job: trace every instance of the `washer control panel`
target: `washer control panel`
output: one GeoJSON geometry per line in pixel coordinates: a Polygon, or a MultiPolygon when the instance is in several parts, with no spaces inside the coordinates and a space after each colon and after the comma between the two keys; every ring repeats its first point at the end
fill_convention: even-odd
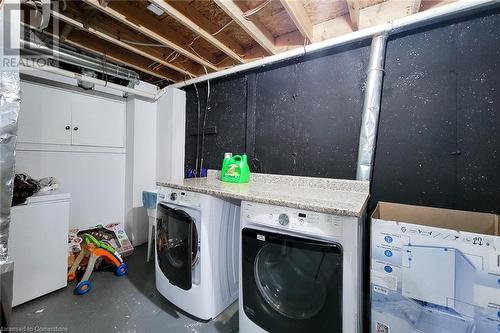
{"type": "Polygon", "coordinates": [[[199,207],[201,200],[201,195],[198,193],[168,188],[162,187],[158,187],[158,202],[163,202],[174,203],[187,206],[194,207],[199,207]]]}
{"type": "Polygon", "coordinates": [[[304,233],[338,237],[342,236],[342,216],[329,215],[310,211],[304,211],[296,209],[243,201],[241,209],[242,211],[242,218],[250,222],[276,227],[281,229],[292,230],[304,233]]]}

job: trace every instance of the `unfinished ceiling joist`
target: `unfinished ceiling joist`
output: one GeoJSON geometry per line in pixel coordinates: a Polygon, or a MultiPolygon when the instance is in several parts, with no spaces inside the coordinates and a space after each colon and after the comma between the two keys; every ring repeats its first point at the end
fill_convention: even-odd
{"type": "Polygon", "coordinates": [[[350,19],[348,15],[344,16],[341,16],[321,23],[314,26],[313,35],[313,41],[314,43],[339,36],[344,34],[351,33],[353,30],[350,19]]]}
{"type": "MultiPolygon", "coordinates": [[[[171,41],[155,30],[151,23],[146,19],[140,19],[136,18],[136,21],[140,21],[140,23],[132,22],[128,16],[110,7],[111,6],[104,7],[99,4],[98,0],[82,0],[86,3],[98,9],[102,12],[117,20],[131,28],[164,45],[178,52],[184,56],[213,70],[218,70],[218,67],[213,64],[208,60],[187,49],[186,46],[171,41]]],[[[173,30],[171,36],[176,33],[173,30]]],[[[169,27],[162,27],[165,30],[169,27]]]]}
{"type": "Polygon", "coordinates": [[[52,10],[52,16],[57,19],[79,29],[84,30],[91,34],[96,36],[106,41],[116,45],[140,55],[151,60],[162,64],[174,70],[184,74],[192,77],[198,74],[192,73],[184,68],[181,68],[170,63],[143,50],[142,49],[119,40],[114,37],[100,31],[90,26],[85,27],[83,23],[78,22],[78,21],[60,13],[52,10]]]}
{"type": "Polygon", "coordinates": [[[275,45],[275,40],[273,35],[268,30],[264,25],[257,21],[247,20],[243,15],[243,11],[234,0],[214,0],[220,8],[221,8],[242,28],[260,45],[268,52],[271,54],[279,53],[275,45]]]}
{"type": "Polygon", "coordinates": [[[347,2],[349,13],[350,18],[353,29],[355,30],[359,29],[359,23],[360,9],[361,3],[360,5],[360,0],[347,0],[347,2]]]}
{"type": "MultiPolygon", "coordinates": [[[[78,49],[86,51],[92,54],[96,54],[116,63],[124,65],[157,78],[175,82],[182,79],[179,74],[173,75],[161,69],[155,70],[150,69],[147,62],[144,58],[125,52],[119,52],[120,48],[118,47],[107,47],[102,43],[98,43],[98,37],[95,37],[82,30],[76,30],[71,33],[71,36],[67,36],[64,42],[78,49]]],[[[63,42],[62,37],[55,35],[47,31],[42,32],[53,39],[63,42]]],[[[26,27],[32,29],[36,29],[36,27],[30,25],[25,22],[21,23],[26,27]]],[[[69,24],[66,24],[63,29],[69,26],[69,24]]]]}
{"type": "Polygon", "coordinates": [[[230,57],[240,63],[244,63],[244,59],[237,53],[220,41],[213,35],[202,28],[197,24],[164,0],[151,0],[152,4],[153,3],[165,11],[167,14],[175,19],[183,25],[203,38],[230,57]]]}
{"type": "MultiPolygon", "coordinates": [[[[181,88],[192,84],[214,79],[274,64],[306,54],[310,54],[335,47],[339,47],[347,44],[357,42],[381,34],[389,34],[406,31],[451,18],[466,15],[470,15],[478,11],[494,6],[498,6],[498,0],[478,0],[476,1],[456,1],[444,6],[434,6],[432,10],[428,10],[396,19],[389,25],[385,22],[371,27],[348,33],[344,33],[336,37],[299,48],[297,48],[252,62],[240,65],[183,82],[177,83],[169,87],[181,88]]],[[[163,88],[159,95],[161,95],[167,90],[163,88]]]]}
{"type": "Polygon", "coordinates": [[[381,2],[377,4],[360,9],[358,13],[358,21],[357,25],[358,29],[364,28],[383,23],[417,13],[419,11],[421,4],[421,0],[386,0],[388,1],[381,2]]]}
{"type": "Polygon", "coordinates": [[[313,42],[313,26],[307,13],[303,5],[302,1],[292,0],[281,0],[281,3],[294,23],[298,30],[304,38],[306,38],[309,42],[313,42]]]}
{"type": "Polygon", "coordinates": [[[182,80],[182,76],[177,74],[171,74],[161,70],[162,69],[154,70],[140,57],[131,57],[126,54],[120,53],[113,49],[109,48],[105,48],[94,40],[89,39],[87,34],[85,36],[83,31],[79,31],[73,34],[72,34],[70,38],[66,40],[67,43],[75,47],[89,52],[98,54],[110,60],[130,67],[134,69],[161,79],[175,82],[182,80]]]}
{"type": "MultiPolygon", "coordinates": [[[[384,26],[421,11],[429,12],[453,3],[464,7],[471,1],[459,0],[249,0],[208,0],[204,1],[180,0],[82,0],[68,2],[53,16],[66,23],[58,36],[61,41],[75,42],[76,37],[84,39],[79,41],[83,46],[85,37],[92,40],[91,47],[94,51],[113,49],[113,59],[127,64],[125,54],[131,58],[128,64],[142,72],[176,81],[182,81],[190,77],[198,77],[206,74],[210,75],[235,66],[246,66],[251,61],[261,61],[263,57],[278,57],[288,51],[310,50],[306,44],[311,44],[312,49],[335,38],[379,25],[384,26]]],[[[475,0],[481,4],[487,0],[475,0]]],[[[499,1],[488,0],[491,4],[499,1]]]]}

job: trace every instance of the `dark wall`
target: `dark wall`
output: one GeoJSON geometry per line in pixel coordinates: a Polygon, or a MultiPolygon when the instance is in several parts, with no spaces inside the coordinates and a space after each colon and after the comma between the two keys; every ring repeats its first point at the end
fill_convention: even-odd
{"type": "Polygon", "coordinates": [[[470,210],[500,213],[500,16],[498,12],[485,16],[477,16],[417,33],[394,37],[388,44],[379,130],[372,186],[372,206],[380,200],[470,210]]]}
{"type": "MultiPolygon", "coordinates": [[[[287,63],[269,67],[241,76],[211,82],[211,92],[206,124],[208,130],[216,126],[217,134],[206,134],[204,148],[204,167],[220,169],[224,152],[242,153],[246,151],[251,161],[252,171],[280,174],[342,178],[355,178],[357,151],[366,68],[370,48],[364,43],[318,55],[299,58],[287,63]]],[[[197,100],[195,86],[189,86],[187,90],[187,127],[186,146],[186,169],[194,169],[196,164],[197,100]]],[[[203,83],[197,86],[203,118],[207,84],[203,83]]]]}
{"type": "MultiPolygon", "coordinates": [[[[388,42],[379,131],[373,177],[371,208],[378,200],[500,213],[500,161],[500,10],[394,36],[388,42]]],[[[341,48],[321,55],[305,58],[212,82],[204,147],[204,167],[219,169],[225,151],[237,153],[247,152],[252,161],[251,165],[253,172],[354,179],[369,45],[365,44],[341,48]],[[215,125],[217,134],[211,134],[215,125]]],[[[196,156],[197,100],[194,86],[188,86],[187,93],[186,169],[195,167],[196,156]]],[[[206,87],[205,83],[197,85],[202,115],[205,110],[206,87]]]]}
{"type": "MultiPolygon", "coordinates": [[[[213,83],[210,90],[210,99],[208,111],[206,108],[207,84],[197,86],[200,108],[199,127],[202,134],[203,120],[206,111],[205,128],[215,127],[218,134],[205,134],[203,149],[203,168],[220,169],[225,152],[244,152],[246,139],[246,86],[247,78],[243,77],[231,77],[230,79],[213,83]]],[[[198,112],[196,91],[192,85],[187,91],[186,113],[186,154],[185,169],[195,168],[196,164],[197,139],[199,138],[198,151],[198,159],[201,163],[201,136],[197,136],[198,128],[198,112]]]]}

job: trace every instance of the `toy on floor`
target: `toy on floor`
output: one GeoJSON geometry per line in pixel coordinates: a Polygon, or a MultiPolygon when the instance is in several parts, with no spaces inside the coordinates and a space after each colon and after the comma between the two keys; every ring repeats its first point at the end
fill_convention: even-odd
{"type": "Polygon", "coordinates": [[[90,291],[91,285],[89,279],[98,258],[102,257],[116,266],[115,275],[122,276],[126,274],[128,270],[126,263],[124,263],[120,255],[110,246],[98,240],[93,236],[87,233],[82,235],[83,241],[82,249],[72,265],[68,273],[68,281],[76,280],[76,271],[85,257],[88,257],[88,263],[84,274],[80,281],[75,288],[76,293],[82,295],[90,291]]]}

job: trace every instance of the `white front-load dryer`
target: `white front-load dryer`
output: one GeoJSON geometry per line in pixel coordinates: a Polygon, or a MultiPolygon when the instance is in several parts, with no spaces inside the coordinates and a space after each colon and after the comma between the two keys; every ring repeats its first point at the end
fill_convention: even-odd
{"type": "Polygon", "coordinates": [[[361,331],[361,279],[360,218],[329,215],[314,212],[243,201],[241,207],[241,240],[239,317],[240,333],[277,332],[334,332],[355,333],[361,331]]]}
{"type": "Polygon", "coordinates": [[[207,320],[214,318],[237,299],[238,295],[239,226],[240,212],[239,202],[235,202],[198,193],[168,188],[160,187],[158,191],[157,220],[155,240],[155,266],[156,286],[159,292],[172,303],[188,313],[200,319],[207,320]]]}

